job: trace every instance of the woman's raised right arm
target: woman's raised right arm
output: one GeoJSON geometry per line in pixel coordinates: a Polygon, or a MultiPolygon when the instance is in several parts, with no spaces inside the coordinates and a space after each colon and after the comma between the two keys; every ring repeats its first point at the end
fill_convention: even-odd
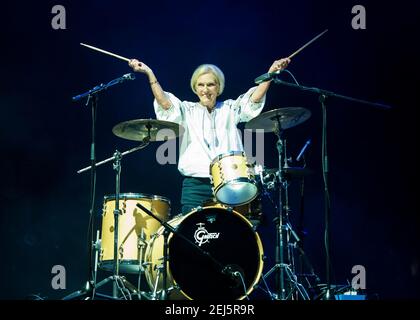
{"type": "Polygon", "coordinates": [[[130,59],[129,65],[135,72],[139,72],[144,73],[148,76],[150,86],[153,94],[156,100],[160,106],[167,110],[171,107],[170,101],[162,88],[159,83],[156,77],[151,68],[144,63],[136,59],[130,59]]]}

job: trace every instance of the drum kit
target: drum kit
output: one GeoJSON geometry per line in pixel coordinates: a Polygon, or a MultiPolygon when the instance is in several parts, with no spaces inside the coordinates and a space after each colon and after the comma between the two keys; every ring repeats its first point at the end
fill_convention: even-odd
{"type": "MultiPolygon", "coordinates": [[[[292,229],[288,220],[289,209],[287,188],[289,179],[295,174],[304,175],[304,168],[289,168],[286,153],[286,145],[282,135],[285,130],[306,121],[312,114],[305,108],[282,108],[263,113],[247,123],[246,129],[263,129],[266,133],[273,132],[278,136],[277,148],[279,159],[278,169],[272,170],[250,164],[244,152],[237,149],[218,156],[210,162],[209,173],[214,197],[185,215],[180,215],[170,219],[171,200],[161,196],[139,193],[120,193],[121,160],[123,156],[146,147],[151,141],[163,141],[180,137],[183,132],[182,126],[171,122],[148,119],[138,119],[117,124],[112,131],[118,137],[134,141],[141,141],[141,145],[122,153],[116,151],[112,157],[97,163],[95,157],[95,124],[98,93],[116,84],[135,79],[134,73],[126,75],[95,87],[87,92],[73,97],[73,102],[87,97],[92,105],[92,132],[91,165],[77,172],[91,171],[91,216],[89,229],[92,237],[93,231],[94,184],[96,167],[113,160],[113,167],[116,173],[115,195],[104,196],[102,220],[101,239],[97,230],[96,241],[91,245],[95,252],[95,263],[93,281],[88,281],[84,289],[66,296],[65,300],[87,295],[93,299],[95,294],[106,298],[117,299],[135,296],[152,300],[181,299],[201,299],[222,298],[239,300],[249,298],[249,294],[263,282],[269,298],[283,300],[299,296],[303,299],[309,299],[304,287],[297,281],[291,259],[285,260],[283,255],[291,256],[289,241],[291,234],[298,241],[298,237],[292,229]],[[269,197],[276,212],[276,263],[270,271],[263,275],[264,252],[262,242],[257,231],[259,222],[264,215],[261,204],[263,196],[269,197]],[[96,293],[96,289],[112,280],[113,286],[113,296],[96,293]],[[137,288],[120,276],[119,272],[139,274],[137,288]],[[113,275],[96,284],[97,266],[106,271],[113,271],[113,275]],[[265,280],[274,272],[276,276],[276,291],[271,292],[265,280]],[[268,193],[273,190],[278,190],[279,204],[275,205],[268,193]],[[141,291],[141,277],[144,273],[150,290],[141,291]],[[171,132],[171,136],[159,134],[163,130],[171,132]]],[[[81,42],[80,45],[130,63],[128,58],[81,42]]],[[[325,30],[302,46],[287,58],[292,58],[329,30],[325,30]]],[[[255,80],[257,84],[275,78],[279,71],[265,74],[255,80]]],[[[92,258],[92,250],[90,250],[90,265],[92,258]]]]}
{"type": "MultiPolygon", "coordinates": [[[[112,157],[97,163],[95,157],[95,124],[98,93],[116,84],[135,79],[134,74],[127,74],[106,84],[102,84],[80,95],[73,97],[73,102],[87,97],[92,105],[92,130],[91,165],[77,172],[91,171],[91,196],[89,253],[89,279],[84,288],[67,296],[62,300],[103,298],[107,299],[172,300],[180,299],[189,300],[224,299],[237,300],[250,299],[250,294],[259,289],[271,300],[307,300],[312,299],[305,287],[312,287],[311,278],[319,285],[319,279],[300,245],[301,240],[290,224],[289,187],[291,179],[302,179],[311,172],[305,167],[290,167],[284,131],[308,120],[312,113],[304,108],[280,108],[263,113],[248,122],[244,128],[276,134],[277,141],[278,166],[274,170],[250,163],[243,151],[235,150],[219,155],[210,162],[209,173],[214,197],[186,214],[172,216],[171,211],[171,201],[163,196],[141,193],[120,193],[121,160],[123,156],[144,148],[151,142],[164,141],[182,136],[184,128],[176,123],[151,119],[139,119],[118,123],[112,130],[115,136],[133,141],[141,141],[140,145],[123,153],[116,151],[112,157]],[[96,241],[93,241],[93,219],[95,175],[96,167],[112,161],[115,173],[115,195],[104,195],[101,229],[96,231],[96,241]],[[259,232],[259,224],[269,215],[274,216],[275,240],[274,264],[267,272],[263,273],[266,258],[259,232]],[[97,292],[99,288],[110,282],[114,285],[112,295],[108,295],[97,292]],[[300,274],[296,272],[295,253],[309,272],[300,274]],[[112,272],[111,276],[96,282],[98,267],[105,272],[112,272]],[[138,275],[137,287],[119,274],[138,275]],[[266,279],[275,274],[275,289],[271,290],[266,279]],[[264,209],[262,203],[265,197],[271,205],[271,210],[264,209]],[[96,253],[92,269],[92,252],[96,253]],[[147,289],[141,288],[145,281],[147,289]],[[274,193],[279,202],[273,200],[274,193]],[[170,135],[161,133],[171,131],[170,135]]],[[[276,78],[281,71],[264,74],[254,80],[256,84],[271,80],[278,84],[282,84],[318,94],[323,113],[323,147],[322,151],[325,201],[327,268],[326,273],[327,283],[326,298],[330,298],[329,253],[329,216],[328,173],[326,141],[326,110],[324,101],[326,97],[336,97],[382,107],[390,107],[335,94],[329,91],[292,84],[276,78]]],[[[96,47],[79,43],[83,46],[130,63],[130,59],[96,47]]],[[[302,46],[287,58],[292,58],[329,30],[325,30],[302,46]]],[[[301,158],[310,142],[310,139],[302,149],[297,159],[301,158]]]]}
{"type": "MultiPolygon", "coordinates": [[[[116,173],[116,194],[104,196],[103,200],[101,229],[97,231],[92,247],[95,254],[93,294],[90,298],[165,300],[203,300],[215,298],[237,300],[249,299],[252,292],[259,287],[271,300],[290,299],[310,299],[305,289],[298,281],[292,261],[283,257],[291,255],[290,236],[298,240],[296,233],[291,228],[288,217],[287,188],[289,179],[305,175],[309,171],[305,168],[289,167],[285,153],[286,147],[282,137],[283,130],[297,125],[307,120],[311,114],[309,110],[302,108],[281,108],[261,114],[246,124],[246,129],[262,129],[266,132],[273,132],[278,136],[279,168],[269,169],[249,163],[243,151],[233,151],[217,156],[211,163],[209,169],[214,198],[204,202],[187,214],[171,216],[171,201],[166,197],[144,193],[120,193],[121,158],[125,155],[143,148],[153,141],[163,141],[158,132],[163,129],[169,129],[174,133],[171,138],[183,136],[183,127],[175,123],[151,119],[139,119],[118,123],[112,130],[117,137],[142,142],[140,146],[122,153],[117,151],[113,156],[96,164],[103,164],[113,160],[116,173]],[[279,204],[274,206],[276,233],[276,264],[267,273],[263,274],[265,256],[262,242],[258,232],[258,226],[263,217],[262,198],[272,191],[279,191],[279,204]],[[109,282],[113,282],[113,295],[106,295],[96,290],[109,282]],[[269,287],[266,280],[273,272],[276,276],[276,288],[274,292],[269,287]],[[112,275],[96,283],[98,268],[106,272],[112,272],[112,275]],[[119,274],[138,275],[137,287],[119,274]]],[[[87,167],[77,172],[84,172],[92,167],[87,167]]],[[[64,300],[75,298],[71,295],[64,300]]]]}

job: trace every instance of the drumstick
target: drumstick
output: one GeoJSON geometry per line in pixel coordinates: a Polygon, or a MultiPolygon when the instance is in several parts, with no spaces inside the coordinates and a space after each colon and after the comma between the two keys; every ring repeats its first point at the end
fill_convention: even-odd
{"type": "Polygon", "coordinates": [[[289,56],[288,59],[290,59],[296,55],[306,47],[316,40],[328,31],[328,29],[325,30],[320,34],[315,37],[304,45],[289,56]]]}
{"type": "Polygon", "coordinates": [[[108,51],[103,50],[83,43],[80,43],[80,45],[84,46],[91,49],[104,53],[117,58],[125,61],[130,62],[130,59],[124,57],[110,52],[108,51]]]}

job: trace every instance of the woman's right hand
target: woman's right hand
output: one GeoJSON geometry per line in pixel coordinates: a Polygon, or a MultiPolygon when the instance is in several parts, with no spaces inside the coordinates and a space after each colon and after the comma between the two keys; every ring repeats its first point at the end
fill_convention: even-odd
{"type": "Polygon", "coordinates": [[[171,104],[162,88],[156,78],[152,70],[144,63],[136,59],[130,59],[128,64],[132,68],[134,72],[138,72],[145,73],[148,77],[150,86],[153,94],[158,103],[165,109],[170,109],[171,104]]]}
{"type": "Polygon", "coordinates": [[[129,62],[129,66],[136,72],[141,72],[146,74],[148,75],[153,72],[152,71],[146,64],[136,59],[131,59],[129,62]]]}

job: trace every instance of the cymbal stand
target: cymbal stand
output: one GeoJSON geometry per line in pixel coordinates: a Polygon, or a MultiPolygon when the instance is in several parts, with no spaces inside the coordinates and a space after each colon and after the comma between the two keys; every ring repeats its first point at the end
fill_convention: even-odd
{"type": "Polygon", "coordinates": [[[141,296],[135,289],[133,285],[128,285],[128,281],[123,277],[119,277],[119,259],[118,255],[119,251],[118,249],[119,221],[119,215],[121,214],[120,205],[120,186],[121,168],[121,164],[122,154],[117,149],[113,156],[114,161],[113,165],[113,169],[116,173],[115,180],[115,198],[114,219],[114,252],[113,263],[114,261],[113,275],[103,280],[95,286],[96,289],[112,281],[113,287],[112,293],[112,297],[104,295],[99,296],[116,300],[120,299],[119,293],[121,294],[123,299],[128,300],[126,299],[132,300],[131,291],[137,295],[141,296]]]}
{"type": "MultiPolygon", "coordinates": [[[[141,299],[141,291],[136,289],[133,285],[128,282],[125,278],[118,275],[119,271],[118,258],[118,215],[120,214],[119,205],[121,161],[123,156],[144,148],[149,145],[150,141],[150,135],[145,138],[139,146],[128,150],[122,153],[115,151],[114,155],[102,161],[98,162],[91,166],[86,167],[77,171],[77,173],[82,173],[114,160],[113,168],[116,172],[116,206],[114,212],[114,217],[115,221],[114,228],[114,263],[113,275],[105,279],[98,283],[96,283],[97,269],[97,255],[99,250],[100,252],[101,243],[97,235],[96,243],[92,243],[92,248],[96,251],[95,256],[95,262],[93,278],[92,291],[93,293],[91,297],[93,299],[95,295],[101,297],[111,299],[118,299],[118,290],[122,293],[124,298],[131,297],[131,293],[135,293],[141,299]],[[113,281],[113,295],[111,296],[101,294],[96,292],[96,289],[111,281],[113,281]],[[129,294],[125,296],[124,291],[129,294]],[[117,244],[117,250],[115,247],[117,244]]],[[[65,297],[63,300],[67,300],[79,298],[83,295],[87,296],[82,289],[65,297]]]]}
{"type": "Polygon", "coordinates": [[[113,276],[107,278],[103,280],[97,284],[96,282],[97,276],[98,259],[98,255],[101,249],[101,241],[99,238],[99,231],[97,231],[97,236],[96,241],[93,246],[95,253],[94,274],[94,278],[93,276],[94,281],[92,299],[98,297],[115,300],[119,300],[119,297],[111,296],[96,292],[96,289],[110,282],[115,280],[114,284],[122,294],[123,298],[127,300],[127,299],[132,300],[131,293],[136,293],[140,300],[142,295],[138,294],[139,290],[138,291],[134,290],[132,285],[123,277],[117,278],[113,276]],[[126,288],[131,288],[129,289],[126,288]]]}
{"type": "Polygon", "coordinates": [[[121,161],[122,157],[120,152],[117,149],[114,155],[114,159],[113,168],[116,172],[116,189],[115,198],[114,221],[114,267],[113,274],[114,278],[113,287],[113,297],[117,299],[117,292],[118,284],[117,280],[119,276],[119,268],[118,245],[119,223],[119,216],[121,213],[119,200],[120,194],[120,187],[121,165],[121,161]]]}
{"type": "Polygon", "coordinates": [[[275,264],[263,277],[263,281],[275,271],[275,293],[270,293],[271,298],[275,300],[286,300],[291,299],[295,291],[305,300],[309,300],[309,297],[304,287],[298,282],[297,277],[294,272],[294,264],[289,243],[291,234],[299,241],[288,220],[288,216],[290,211],[288,200],[288,181],[284,177],[284,169],[288,167],[287,161],[287,153],[286,142],[282,137],[283,131],[281,127],[280,116],[276,116],[277,126],[276,134],[278,138],[277,144],[277,148],[279,159],[279,170],[278,177],[279,181],[278,192],[278,198],[277,217],[275,218],[276,230],[275,264]],[[286,289],[286,276],[290,285],[290,289],[286,289]],[[287,251],[287,260],[289,264],[285,263],[285,248],[287,251]]]}

